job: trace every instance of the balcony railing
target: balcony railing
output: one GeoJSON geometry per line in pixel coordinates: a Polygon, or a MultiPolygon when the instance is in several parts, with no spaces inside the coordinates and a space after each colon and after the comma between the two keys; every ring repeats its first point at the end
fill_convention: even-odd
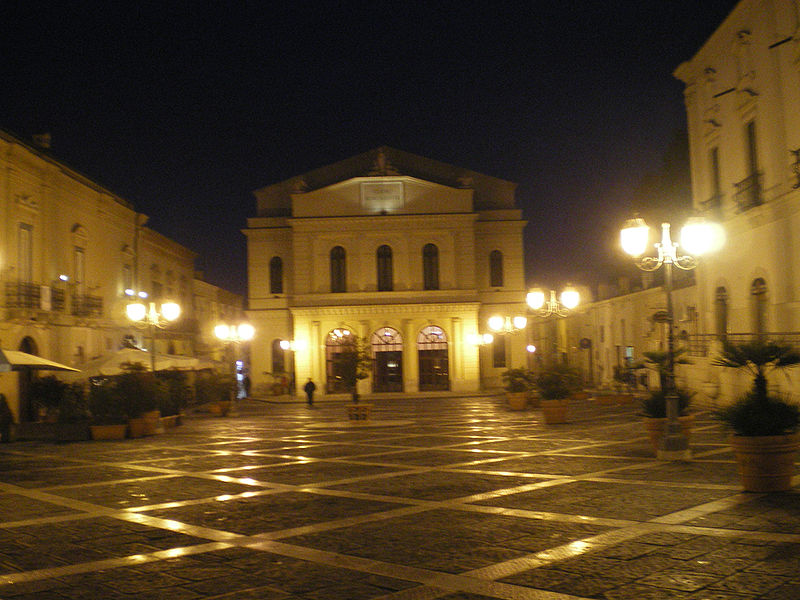
{"type": "Polygon", "coordinates": [[[63,289],[40,285],[31,282],[7,281],[5,285],[5,304],[8,309],[24,309],[50,311],[63,311],[65,306],[65,294],[63,289]]]}
{"type": "Polygon", "coordinates": [[[761,189],[761,173],[754,173],[741,181],[734,184],[736,188],[735,197],[738,211],[742,212],[757,206],[761,205],[763,201],[761,189]]]}
{"type": "Polygon", "coordinates": [[[102,316],[103,308],[103,302],[102,297],[85,294],[73,294],[71,298],[71,314],[75,316],[86,317],[98,317],[102,316]]]}
{"type": "Polygon", "coordinates": [[[712,218],[719,221],[722,217],[722,206],[723,196],[720,194],[715,194],[701,203],[702,210],[711,214],[712,218]]]}
{"type": "Polygon", "coordinates": [[[703,357],[709,356],[712,344],[717,341],[726,341],[731,343],[738,344],[759,340],[791,345],[794,346],[800,350],[800,332],[767,332],[765,333],[730,333],[723,336],[715,334],[695,334],[689,335],[686,339],[686,348],[688,356],[703,357]]]}

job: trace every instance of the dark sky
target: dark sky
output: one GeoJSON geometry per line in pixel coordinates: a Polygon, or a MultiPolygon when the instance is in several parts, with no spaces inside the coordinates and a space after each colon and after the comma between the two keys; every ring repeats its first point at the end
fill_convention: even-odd
{"type": "Polygon", "coordinates": [[[209,282],[245,293],[245,243],[240,230],[256,210],[251,191],[384,144],[519,183],[517,199],[530,223],[525,230],[528,281],[556,283],[588,277],[596,265],[613,259],[616,229],[631,207],[631,195],[645,175],[658,170],[674,133],[685,128],[682,85],[670,75],[679,63],[690,58],[736,4],[733,0],[555,0],[548,2],[332,2],[322,1],[63,3],[61,7],[12,0],[0,6],[0,127],[24,137],[46,131],[53,133],[53,154],[130,201],[151,218],[150,226],[198,252],[209,282]]]}

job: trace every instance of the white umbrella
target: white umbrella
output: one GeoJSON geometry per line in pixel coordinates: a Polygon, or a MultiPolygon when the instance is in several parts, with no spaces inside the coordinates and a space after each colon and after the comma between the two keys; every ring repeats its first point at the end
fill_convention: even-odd
{"type": "MultiPolygon", "coordinates": [[[[94,359],[83,365],[83,371],[86,377],[107,376],[119,375],[125,371],[124,365],[141,363],[148,372],[151,367],[151,353],[135,348],[124,348],[112,354],[94,359]]],[[[198,359],[191,357],[162,354],[156,354],[155,371],[174,369],[190,370],[197,368],[199,363],[198,359]]]]}
{"type": "Polygon", "coordinates": [[[77,372],[80,370],[21,351],[6,350],[2,349],[0,352],[0,370],[5,372],[27,368],[38,370],[68,371],[77,372]]]}

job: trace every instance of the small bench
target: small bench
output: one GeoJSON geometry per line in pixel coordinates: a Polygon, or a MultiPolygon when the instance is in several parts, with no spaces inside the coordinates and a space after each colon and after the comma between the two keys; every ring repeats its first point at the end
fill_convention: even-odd
{"type": "Polygon", "coordinates": [[[348,406],[348,416],[350,420],[365,420],[369,419],[372,407],[372,404],[353,404],[348,406]]]}

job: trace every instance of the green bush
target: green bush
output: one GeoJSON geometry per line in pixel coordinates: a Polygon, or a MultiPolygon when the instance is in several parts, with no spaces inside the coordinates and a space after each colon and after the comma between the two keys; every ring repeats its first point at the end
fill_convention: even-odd
{"type": "Polygon", "coordinates": [[[34,404],[37,408],[42,407],[49,411],[53,411],[59,408],[65,396],[68,384],[58,379],[57,377],[51,375],[43,377],[35,377],[31,382],[29,392],[34,404]]]}
{"type": "Polygon", "coordinates": [[[525,368],[508,368],[502,375],[505,391],[512,393],[526,392],[534,387],[534,377],[532,372],[525,368]]]}
{"type": "Polygon", "coordinates": [[[162,416],[177,415],[188,406],[193,396],[192,388],[188,383],[188,377],[184,372],[175,370],[161,371],[157,374],[157,378],[165,388],[166,392],[159,407],[162,416]]]}
{"type": "Polygon", "coordinates": [[[536,387],[539,389],[542,399],[562,399],[567,398],[573,393],[582,390],[582,381],[580,373],[576,370],[566,365],[556,365],[540,373],[535,379],[536,387]]]}
{"type": "MultiPolygon", "coordinates": [[[[652,392],[649,396],[642,401],[642,412],[644,416],[652,418],[666,418],[666,393],[662,390],[657,390],[652,392]]],[[[679,409],[679,415],[682,416],[688,413],[689,406],[694,393],[688,392],[684,390],[676,390],[679,401],[678,405],[679,409]]]]}
{"type": "Polygon", "coordinates": [[[78,383],[73,383],[66,386],[62,400],[58,408],[58,421],[64,423],[69,423],[80,422],[88,420],[90,416],[88,401],[83,384],[78,383]]]}
{"type": "Polygon", "coordinates": [[[125,403],[117,388],[115,381],[111,378],[98,383],[94,383],[89,387],[88,402],[92,423],[99,425],[122,424],[127,422],[128,418],[125,403]]]}
{"type": "Polygon", "coordinates": [[[230,400],[236,389],[236,381],[232,375],[212,372],[198,375],[195,384],[196,399],[198,403],[218,402],[219,401],[230,400]]]}
{"type": "Polygon", "coordinates": [[[771,436],[795,433],[800,425],[800,407],[784,399],[773,397],[761,398],[754,392],[750,392],[731,405],[717,411],[717,417],[733,430],[736,435],[749,436],[771,436]]]}
{"type": "Polygon", "coordinates": [[[132,365],[127,371],[114,377],[116,390],[120,396],[127,416],[131,418],[140,417],[143,413],[159,409],[167,395],[166,385],[157,379],[153,373],[145,370],[137,365],[132,365]]]}

